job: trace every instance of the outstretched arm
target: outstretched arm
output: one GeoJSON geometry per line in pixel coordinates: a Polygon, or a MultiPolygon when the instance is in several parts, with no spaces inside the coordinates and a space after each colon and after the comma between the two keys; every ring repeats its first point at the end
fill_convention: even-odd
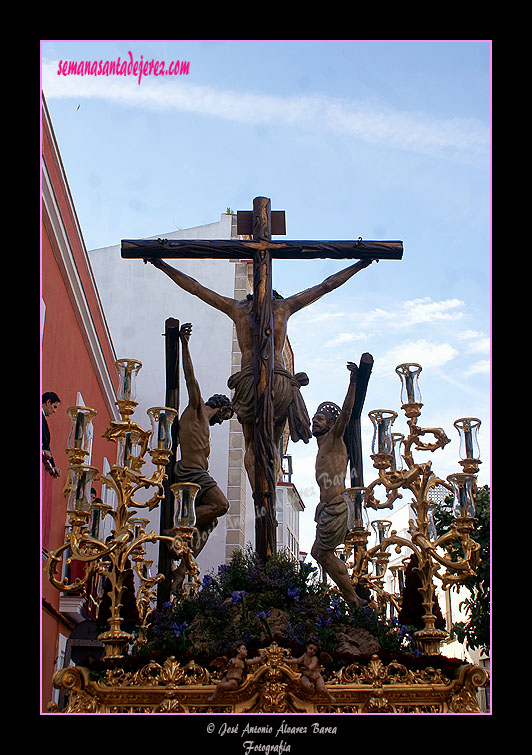
{"type": "Polygon", "coordinates": [[[261,662],[263,662],[263,653],[261,653],[261,655],[251,659],[246,659],[245,662],[246,665],[249,666],[255,665],[261,662]]]}
{"type": "Polygon", "coordinates": [[[150,258],[143,261],[148,262],[162,271],[184,290],[196,296],[211,306],[226,314],[233,319],[237,301],[219,294],[207,288],[191,277],[169,265],[161,259],[155,258],[150,258]]]}
{"type": "Polygon", "coordinates": [[[290,658],[284,659],[284,662],[291,665],[295,665],[300,664],[302,663],[304,659],[304,655],[300,656],[302,657],[296,658],[292,657],[290,658]]]}
{"type": "Polygon", "coordinates": [[[336,289],[345,283],[354,275],[361,270],[369,266],[373,260],[364,259],[359,261],[353,265],[330,276],[321,283],[302,292],[289,297],[283,301],[283,305],[287,307],[290,315],[316,301],[325,294],[336,289]]]}
{"type": "Polygon", "coordinates": [[[348,361],[347,368],[350,372],[350,380],[349,385],[340,414],[333,426],[332,431],[336,437],[343,437],[351,416],[355,401],[358,373],[358,368],[356,364],[348,361]]]}
{"type": "Polygon", "coordinates": [[[192,360],[190,354],[188,344],[193,326],[189,323],[185,323],[180,329],[179,334],[182,345],[182,361],[189,399],[189,405],[196,410],[202,402],[200,387],[195,377],[192,360]]]}

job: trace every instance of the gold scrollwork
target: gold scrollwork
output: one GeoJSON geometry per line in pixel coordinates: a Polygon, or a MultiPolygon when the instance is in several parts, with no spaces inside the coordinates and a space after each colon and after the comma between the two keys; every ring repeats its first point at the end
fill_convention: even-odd
{"type": "MultiPolygon", "coordinates": [[[[91,680],[87,669],[76,667],[61,670],[54,675],[54,686],[67,692],[67,704],[64,713],[154,712],[159,713],[252,713],[329,712],[394,713],[398,712],[467,713],[480,711],[476,693],[477,688],[488,685],[488,673],[481,667],[464,664],[452,680],[436,667],[413,670],[395,660],[386,665],[377,655],[365,663],[353,663],[331,674],[327,682],[328,689],[334,692],[334,702],[324,702],[323,695],[314,695],[302,690],[299,681],[300,674],[284,662],[290,651],[273,643],[262,651],[262,661],[238,689],[222,693],[219,703],[209,703],[215,683],[209,672],[192,661],[183,666],[172,656],[163,663],[150,662],[136,672],[128,672],[122,669],[108,669],[99,681],[91,680]]],[[[50,712],[59,712],[56,704],[49,704],[50,712]]]]}

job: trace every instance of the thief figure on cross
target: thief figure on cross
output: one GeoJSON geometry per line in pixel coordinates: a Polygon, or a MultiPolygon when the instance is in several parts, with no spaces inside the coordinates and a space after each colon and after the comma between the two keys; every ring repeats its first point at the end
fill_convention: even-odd
{"type": "Polygon", "coordinates": [[[275,488],[280,470],[279,444],[288,417],[292,440],[308,442],[311,436],[309,417],[298,388],[309,380],[301,373],[295,377],[286,371],[282,354],[286,336],[288,319],[294,314],[345,283],[354,275],[377,259],[402,259],[402,241],[272,241],[271,234],[284,235],[284,212],[271,212],[269,199],[257,196],[253,202],[253,211],[237,212],[237,234],[251,236],[252,240],[122,240],[122,257],[149,262],[167,275],[180,287],[230,317],[234,323],[242,357],[240,374],[231,376],[229,385],[234,391],[232,404],[242,425],[245,444],[245,466],[254,496],[256,547],[257,554],[264,561],[276,552],[275,488]],[[253,257],[253,295],[251,299],[238,300],[218,294],[165,262],[163,258],[249,259],[253,257]],[[299,259],[331,258],[336,259],[358,259],[355,264],[329,277],[321,283],[286,299],[274,298],[272,288],[272,258],[299,259]],[[282,230],[278,224],[282,215],[282,230]]]}
{"type": "MultiPolygon", "coordinates": [[[[222,491],[209,473],[210,441],[210,428],[233,417],[233,409],[229,398],[221,394],[215,394],[205,401],[201,394],[201,389],[195,375],[189,345],[192,329],[191,323],[185,323],[180,328],[179,335],[182,345],[183,370],[185,377],[189,401],[179,420],[179,441],[181,456],[175,465],[174,478],[176,482],[190,482],[200,485],[195,501],[196,522],[195,535],[191,543],[194,559],[198,556],[205,545],[210,534],[218,524],[218,519],[229,511],[229,503],[222,491]]],[[[172,591],[175,595],[180,591],[186,574],[187,563],[183,558],[172,576],[172,591]]],[[[163,534],[176,534],[168,532],[163,534]]]]}
{"type": "Polygon", "coordinates": [[[316,535],[311,554],[337,586],[350,606],[364,606],[368,602],[357,594],[344,562],[336,556],[335,549],[345,542],[349,529],[349,505],[344,496],[348,457],[348,450],[344,441],[344,437],[355,402],[358,373],[358,366],[348,361],[347,368],[350,373],[349,385],[342,408],[330,401],[322,402],[318,407],[312,421],[312,432],[317,441],[318,450],[315,467],[315,474],[320,493],[320,502],[315,511],[316,535]]]}

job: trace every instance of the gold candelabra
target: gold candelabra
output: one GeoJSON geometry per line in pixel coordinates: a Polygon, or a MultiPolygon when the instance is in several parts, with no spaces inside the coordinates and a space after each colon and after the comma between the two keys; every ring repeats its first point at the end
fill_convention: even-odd
{"type": "Polygon", "coordinates": [[[400,608],[400,597],[384,591],[384,580],[390,558],[390,550],[393,546],[398,554],[404,547],[412,551],[417,559],[416,570],[420,576],[424,627],[414,633],[416,644],[425,653],[438,653],[442,642],[448,638],[448,633],[436,628],[434,578],[440,579],[444,590],[474,574],[479,562],[479,544],[474,541],[476,480],[480,462],[477,436],[480,420],[473,418],[463,418],[453,423],[460,434],[460,463],[464,472],[450,475],[444,480],[437,477],[431,469],[431,462],[415,463],[412,449],[432,452],[445,447],[450,441],[442,428],[423,428],[417,425],[422,406],[418,378],[422,368],[418,363],[400,364],[396,369],[402,384],[401,399],[409,430],[408,436],[391,432],[397,413],[391,410],[375,410],[368,413],[374,427],[371,458],[379,476],[365,488],[352,488],[347,491],[355,509],[355,527],[349,534],[346,546],[353,560],[349,563],[353,582],[374,592],[379,610],[384,611],[387,602],[400,608]],[[363,507],[378,510],[393,507],[394,501],[406,492],[413,494],[410,504],[413,515],[408,524],[409,539],[398,535],[396,530],[390,530],[392,523],[386,520],[373,520],[372,525],[376,534],[376,545],[368,549],[369,532],[362,519],[363,507]],[[454,494],[453,521],[445,535],[437,537],[432,519],[431,491],[439,485],[454,494]],[[384,486],[387,500],[380,502],[375,495],[375,487],[384,486]],[[422,436],[433,435],[433,442],[423,442],[422,436]]]}
{"type": "Polygon", "coordinates": [[[69,460],[68,505],[68,530],[63,545],[50,553],[45,568],[51,584],[64,593],[79,593],[93,575],[102,575],[107,585],[110,602],[109,628],[97,637],[105,646],[105,658],[122,657],[134,636],[122,629],[122,600],[132,562],[140,584],[135,596],[141,624],[140,641],[146,628],[156,585],[165,577],[161,573],[152,578],[150,571],[151,562],[146,559],[145,543],[166,541],[176,559],[182,559],[191,584],[199,582],[197,567],[190,546],[195,524],[194,499],[199,486],[180,482],[171,486],[176,502],[175,526],[169,533],[160,535],[145,530],[150,520],[137,517],[138,509],[146,508],[151,512],[164,497],[165,468],[171,457],[171,428],[177,412],[169,407],[154,407],[147,410],[152,427],[148,432],[130,419],[136,408],[136,377],[142,365],[138,360],[122,359],[115,362],[120,378],[117,405],[121,420],[110,422],[102,436],[117,444],[117,463],[105,474],[98,475],[98,469],[85,463],[90,454],[93,431],[92,421],[98,412],[87,407],[71,407],[67,411],[72,421],[66,452],[69,460]],[[96,507],[102,519],[110,515],[114,525],[104,543],[89,532],[89,522],[96,507]],[[116,507],[100,503],[91,504],[91,487],[94,480],[100,480],[116,493],[116,507]],[[68,577],[59,578],[56,571],[62,567],[65,556],[67,564],[77,561],[85,563],[85,575],[69,583],[68,577]],[[148,451],[156,470],[149,476],[141,472],[148,451]],[[145,502],[136,501],[134,497],[140,490],[154,488],[152,496],[145,502]]]}

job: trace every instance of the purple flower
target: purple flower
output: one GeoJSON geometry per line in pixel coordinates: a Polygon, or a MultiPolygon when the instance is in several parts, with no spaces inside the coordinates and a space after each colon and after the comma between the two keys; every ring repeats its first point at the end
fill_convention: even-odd
{"type": "Polygon", "coordinates": [[[336,598],[331,601],[331,605],[327,610],[328,612],[333,613],[338,617],[342,616],[339,606],[341,600],[340,598],[336,598]]]}
{"type": "Polygon", "coordinates": [[[324,627],[330,623],[332,619],[330,618],[326,618],[320,615],[319,615],[316,620],[315,625],[319,627],[324,627]]]}
{"type": "Polygon", "coordinates": [[[263,611],[259,612],[261,613],[256,614],[256,618],[260,619],[265,621],[270,614],[270,611],[267,612],[263,611]]]}
{"type": "Polygon", "coordinates": [[[295,587],[296,588],[290,589],[287,592],[288,597],[295,599],[293,600],[298,600],[300,591],[299,592],[299,588],[295,587]]]}
{"type": "Polygon", "coordinates": [[[183,634],[186,626],[187,626],[187,622],[186,621],[179,625],[176,623],[172,624],[170,628],[173,630],[175,636],[180,638],[183,634]]]}
{"type": "Polygon", "coordinates": [[[245,591],[233,591],[232,596],[232,602],[241,602],[243,599],[247,594],[245,591]]]}

